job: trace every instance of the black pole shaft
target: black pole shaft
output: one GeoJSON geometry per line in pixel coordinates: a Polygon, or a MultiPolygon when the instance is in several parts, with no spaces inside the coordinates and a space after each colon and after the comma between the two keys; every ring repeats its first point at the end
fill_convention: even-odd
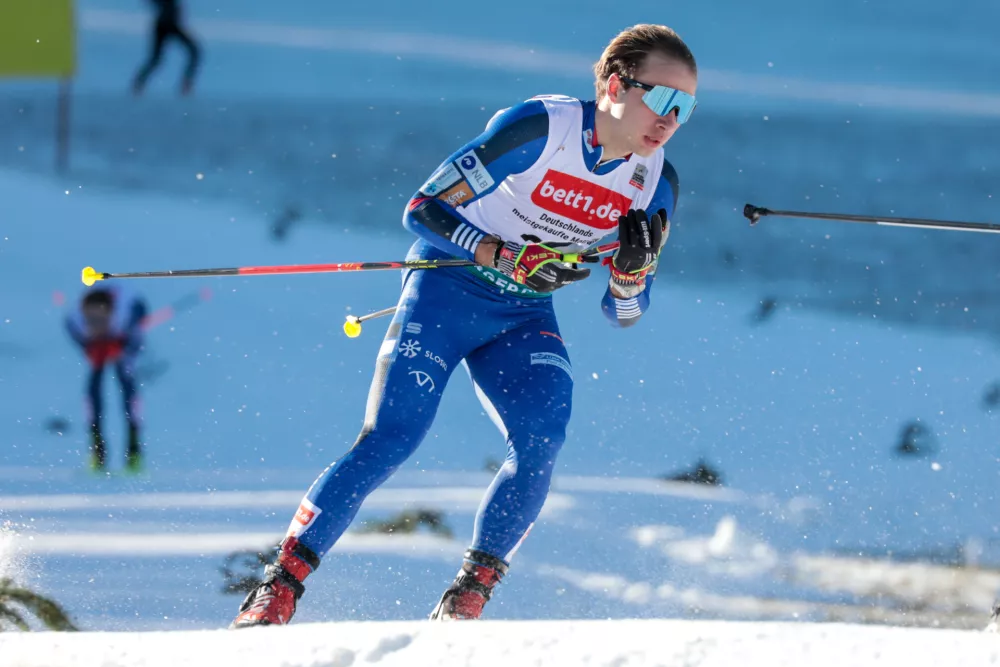
{"type": "Polygon", "coordinates": [[[397,310],[397,306],[391,307],[364,315],[357,318],[359,322],[362,322],[387,315],[392,314],[397,310]]]}
{"type": "Polygon", "coordinates": [[[880,225],[899,226],[935,229],[994,233],[1000,233],[1000,224],[990,223],[954,221],[900,217],[881,217],[860,215],[773,210],[746,203],[744,210],[744,216],[749,219],[752,225],[756,224],[762,216],[794,217],[801,218],[864,223],[880,225]]]}

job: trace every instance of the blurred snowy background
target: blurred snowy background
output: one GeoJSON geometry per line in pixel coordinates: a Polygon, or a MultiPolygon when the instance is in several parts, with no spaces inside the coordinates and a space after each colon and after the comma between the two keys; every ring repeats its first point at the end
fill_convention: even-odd
{"type": "MultiPolygon", "coordinates": [[[[128,85],[145,52],[152,13],[140,1],[79,1],[78,74],[73,82],[69,170],[54,171],[55,83],[0,80],[0,523],[0,570],[59,600],[86,630],[220,628],[230,621],[242,596],[226,590],[237,572],[253,573],[253,553],[277,543],[307,486],[357,435],[384,320],[372,321],[355,341],[339,332],[344,317],[393,305],[399,285],[396,273],[133,283],[158,307],[210,286],[213,297],[151,333],[145,401],[150,474],[142,478],[92,479],[83,469],[86,446],[81,407],[84,366],[61,329],[61,316],[79,292],[82,266],[110,271],[402,258],[411,239],[400,226],[403,205],[434,167],[500,109],[539,92],[592,96],[589,68],[613,33],[636,22],[666,22],[690,43],[702,69],[698,112],[666,147],[681,179],[681,198],[650,313],[632,330],[612,331],[599,313],[600,279],[557,293],[556,302],[577,379],[574,415],[549,504],[488,612],[492,618],[776,618],[980,627],[1000,583],[997,507],[1000,353],[997,349],[1000,241],[995,236],[770,218],[751,228],[741,214],[744,203],[787,209],[996,222],[999,41],[995,3],[848,2],[576,3],[507,2],[501,10],[460,3],[271,3],[243,0],[185,3],[190,24],[204,51],[194,95],[176,96],[183,52],[172,47],[143,98],[132,97],[128,85]],[[718,474],[715,484],[661,479],[694,473],[701,464],[718,474]]],[[[422,619],[454,574],[492,463],[503,458],[503,443],[458,373],[423,449],[364,508],[357,524],[315,575],[297,620],[422,619]],[[442,521],[406,534],[380,534],[378,525],[408,510],[442,521]]],[[[107,422],[116,462],[122,438],[116,404],[107,422]]]]}

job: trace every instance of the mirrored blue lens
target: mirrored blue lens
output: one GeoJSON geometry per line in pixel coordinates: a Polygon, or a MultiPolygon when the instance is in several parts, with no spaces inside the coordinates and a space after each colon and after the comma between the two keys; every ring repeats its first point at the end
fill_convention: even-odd
{"type": "Polygon", "coordinates": [[[645,104],[655,113],[661,116],[673,111],[677,111],[678,123],[683,124],[689,119],[697,103],[695,97],[676,89],[664,86],[656,86],[651,90],[647,91],[642,98],[645,104]]]}

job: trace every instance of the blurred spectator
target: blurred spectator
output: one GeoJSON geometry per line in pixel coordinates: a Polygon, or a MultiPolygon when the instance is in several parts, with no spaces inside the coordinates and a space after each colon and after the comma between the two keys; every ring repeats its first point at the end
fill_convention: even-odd
{"type": "Polygon", "coordinates": [[[86,401],[89,414],[91,437],[91,469],[100,472],[106,468],[106,448],[101,426],[103,411],[102,383],[105,367],[113,365],[121,389],[128,432],[125,468],[132,472],[140,471],[142,463],[140,436],[140,420],[138,412],[138,395],[134,371],[136,359],[143,346],[142,322],[147,313],[146,302],[140,297],[127,294],[119,288],[102,286],[91,288],[84,293],[77,308],[67,316],[65,324],[69,334],[88,358],[91,368],[86,387],[86,401]]]}
{"type": "Polygon", "coordinates": [[[150,52],[147,60],[136,75],[133,84],[133,92],[137,95],[141,94],[151,73],[159,66],[165,41],[170,38],[176,38],[188,51],[188,58],[181,85],[181,94],[186,95],[192,91],[196,72],[200,61],[200,48],[181,24],[180,0],[150,0],[156,8],[156,17],[151,37],[150,52]]]}

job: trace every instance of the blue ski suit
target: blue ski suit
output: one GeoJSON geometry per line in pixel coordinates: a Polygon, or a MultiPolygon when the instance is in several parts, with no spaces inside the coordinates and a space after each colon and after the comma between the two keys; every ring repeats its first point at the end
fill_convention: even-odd
{"type": "MultiPolygon", "coordinates": [[[[490,268],[478,266],[465,269],[404,271],[398,306],[378,354],[363,428],[352,448],[323,472],[308,491],[287,533],[322,558],[349,526],[367,496],[397,470],[419,446],[434,418],[443,392],[453,372],[463,361],[479,399],[507,442],[507,457],[484,496],[476,519],[471,547],[508,563],[540,513],[548,492],[557,455],[564,442],[572,405],[573,371],[554,312],[551,295],[532,291],[490,268]]],[[[474,258],[476,244],[489,232],[520,243],[570,239],[579,246],[600,242],[615,225],[580,211],[598,211],[594,197],[607,196],[610,203],[622,201],[587,184],[589,177],[631,172],[632,192],[642,191],[647,211],[665,209],[672,218],[678,194],[678,175],[659,149],[643,167],[629,157],[602,161],[595,125],[595,102],[543,95],[498,112],[479,135],[448,157],[408,203],[402,224],[418,237],[409,254],[409,259],[474,258]],[[539,162],[564,159],[569,150],[579,164],[577,176],[555,172],[539,162]],[[544,173],[530,196],[519,202],[518,175],[544,173]],[[559,185],[575,181],[578,194],[559,185]]],[[[632,326],[649,306],[655,271],[649,272],[644,291],[629,299],[617,299],[608,288],[601,307],[612,327],[632,326]]]]}

